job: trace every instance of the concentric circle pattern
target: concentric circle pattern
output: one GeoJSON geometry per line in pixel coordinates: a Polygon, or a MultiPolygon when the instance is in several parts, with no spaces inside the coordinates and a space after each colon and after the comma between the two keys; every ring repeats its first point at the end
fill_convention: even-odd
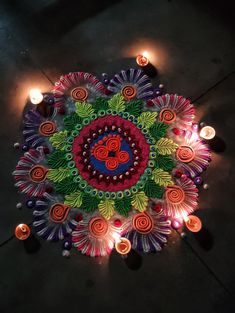
{"type": "Polygon", "coordinates": [[[73,139],[72,151],[76,166],[82,178],[92,187],[102,191],[115,192],[121,191],[130,188],[136,184],[144,173],[148,165],[150,148],[144,135],[135,124],[120,116],[108,115],[96,119],[82,129],[78,136],[73,139]]]}

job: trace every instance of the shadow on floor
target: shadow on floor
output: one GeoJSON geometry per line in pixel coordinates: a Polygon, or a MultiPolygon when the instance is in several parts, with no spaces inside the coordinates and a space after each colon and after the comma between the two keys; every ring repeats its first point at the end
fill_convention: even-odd
{"type": "Polygon", "coordinates": [[[217,136],[216,136],[208,142],[208,144],[211,150],[215,152],[220,153],[224,152],[226,149],[226,145],[225,141],[221,138],[217,136]]]}
{"type": "Polygon", "coordinates": [[[134,250],[132,249],[129,253],[124,259],[124,261],[127,267],[130,269],[135,271],[139,269],[142,265],[142,256],[134,250]]]}
{"type": "Polygon", "coordinates": [[[194,235],[194,237],[200,246],[200,247],[206,251],[208,251],[212,249],[214,243],[214,239],[212,235],[208,229],[204,227],[203,227],[200,232],[192,234],[194,235]]]}
{"type": "Polygon", "coordinates": [[[23,241],[25,251],[27,252],[25,253],[32,254],[37,253],[41,247],[41,245],[38,239],[32,234],[31,234],[28,239],[27,239],[23,241]]]}

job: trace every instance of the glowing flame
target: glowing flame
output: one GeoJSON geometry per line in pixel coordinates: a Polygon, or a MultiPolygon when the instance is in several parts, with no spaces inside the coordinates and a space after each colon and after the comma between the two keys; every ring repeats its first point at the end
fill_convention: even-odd
{"type": "Polygon", "coordinates": [[[40,104],[38,103],[42,102],[43,98],[43,94],[42,94],[40,89],[34,88],[36,89],[31,89],[29,93],[29,95],[31,103],[36,104],[40,104]]]}

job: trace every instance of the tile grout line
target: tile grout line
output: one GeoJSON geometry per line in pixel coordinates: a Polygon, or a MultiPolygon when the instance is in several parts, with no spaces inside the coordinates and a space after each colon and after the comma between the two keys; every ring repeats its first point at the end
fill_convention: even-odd
{"type": "MultiPolygon", "coordinates": [[[[184,238],[183,241],[190,249],[191,251],[196,257],[199,261],[207,270],[216,281],[224,290],[227,294],[233,298],[235,296],[232,293],[227,287],[221,280],[217,275],[203,259],[200,255],[192,246],[188,241],[187,238],[184,238]]],[[[177,231],[176,231],[177,233],[180,237],[182,239],[179,232],[177,231]]]]}
{"type": "Polygon", "coordinates": [[[235,73],[235,70],[234,70],[230,72],[214,84],[213,85],[203,92],[197,97],[191,101],[193,103],[197,101],[207,94],[209,92],[219,85],[226,80],[235,73]]]}

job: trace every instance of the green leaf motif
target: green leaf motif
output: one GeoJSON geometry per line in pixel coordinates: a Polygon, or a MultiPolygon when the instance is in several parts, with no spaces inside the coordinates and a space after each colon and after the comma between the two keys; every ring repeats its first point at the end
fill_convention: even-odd
{"type": "Polygon", "coordinates": [[[50,137],[49,140],[54,148],[61,150],[64,150],[65,148],[66,143],[67,145],[67,131],[65,131],[67,130],[63,131],[53,134],[54,135],[50,137]]]}
{"type": "Polygon", "coordinates": [[[106,219],[108,220],[109,219],[113,216],[114,212],[114,201],[112,200],[107,199],[105,200],[101,200],[98,206],[100,214],[106,219]]]}
{"type": "Polygon", "coordinates": [[[119,93],[115,94],[108,102],[109,108],[118,112],[123,112],[125,109],[125,101],[123,96],[119,93]]]}
{"type": "Polygon", "coordinates": [[[132,206],[131,201],[131,199],[129,198],[122,198],[124,199],[116,200],[115,201],[115,210],[121,215],[126,217],[128,216],[128,212],[130,211],[132,206]]]}
{"type": "Polygon", "coordinates": [[[144,127],[149,128],[155,123],[156,119],[156,118],[158,114],[157,112],[143,112],[138,118],[138,122],[144,126],[144,127]]]}
{"type": "Polygon", "coordinates": [[[164,138],[160,138],[162,139],[159,139],[155,146],[158,151],[159,154],[163,155],[167,155],[171,154],[176,151],[176,150],[178,146],[176,143],[174,143],[172,139],[164,138]]]}
{"type": "Polygon", "coordinates": [[[98,206],[98,205],[100,201],[99,199],[95,197],[91,197],[91,196],[87,194],[83,194],[82,200],[82,204],[80,208],[82,210],[87,212],[88,213],[92,212],[96,210],[97,210],[98,206]]]}
{"type": "Polygon", "coordinates": [[[166,132],[169,126],[166,124],[159,122],[160,123],[155,123],[150,127],[149,131],[151,136],[156,140],[158,140],[166,135],[166,132]]]}
{"type": "Polygon", "coordinates": [[[166,156],[162,155],[157,155],[156,159],[155,160],[156,167],[159,168],[163,169],[164,171],[168,171],[168,172],[172,170],[175,166],[175,162],[173,160],[171,156],[165,155],[166,156]]]}
{"type": "Polygon", "coordinates": [[[147,196],[151,198],[157,198],[161,199],[163,195],[164,191],[164,189],[160,186],[156,184],[153,180],[148,180],[145,185],[144,187],[144,191],[147,196]]]}
{"type": "Polygon", "coordinates": [[[82,193],[79,191],[77,191],[69,195],[66,195],[65,198],[64,204],[65,204],[71,207],[75,208],[79,208],[81,206],[82,202],[82,193]]]}
{"type": "Polygon", "coordinates": [[[50,154],[47,160],[47,162],[50,168],[54,169],[59,167],[63,168],[67,167],[67,159],[66,161],[65,153],[61,151],[57,150],[50,154]]]}
{"type": "Polygon", "coordinates": [[[79,188],[79,184],[74,182],[73,179],[73,177],[68,177],[63,180],[62,181],[55,184],[55,189],[56,193],[63,194],[70,194],[78,190],[79,188]]]}
{"type": "Polygon", "coordinates": [[[125,112],[126,110],[129,114],[134,116],[137,117],[141,114],[142,110],[142,102],[143,104],[142,100],[138,100],[140,99],[136,100],[133,100],[127,103],[126,105],[125,112]]]}
{"type": "Polygon", "coordinates": [[[173,180],[172,182],[171,176],[168,172],[164,171],[161,169],[154,169],[152,173],[152,177],[156,184],[166,187],[170,185],[173,185],[173,180]]]}
{"type": "Polygon", "coordinates": [[[82,118],[75,113],[74,113],[70,115],[69,115],[64,118],[64,125],[66,130],[71,131],[74,129],[77,124],[81,124],[82,120],[82,118]]]}
{"type": "Polygon", "coordinates": [[[69,169],[65,168],[57,168],[59,169],[55,168],[57,169],[49,169],[48,174],[47,172],[47,177],[50,181],[51,180],[56,183],[57,182],[59,182],[63,180],[69,176],[70,176],[70,172],[69,169]]]}
{"type": "Polygon", "coordinates": [[[95,112],[96,113],[101,110],[105,110],[105,112],[108,108],[108,100],[104,98],[100,97],[99,97],[97,98],[96,98],[95,102],[92,104],[95,112]]]}
{"type": "Polygon", "coordinates": [[[141,212],[145,211],[147,207],[148,203],[148,198],[144,192],[142,191],[140,192],[139,192],[133,195],[132,198],[131,203],[134,208],[135,209],[141,212]]]}
{"type": "Polygon", "coordinates": [[[83,102],[76,102],[75,105],[77,115],[83,118],[85,118],[89,117],[94,113],[94,109],[93,109],[91,104],[83,102]]]}

